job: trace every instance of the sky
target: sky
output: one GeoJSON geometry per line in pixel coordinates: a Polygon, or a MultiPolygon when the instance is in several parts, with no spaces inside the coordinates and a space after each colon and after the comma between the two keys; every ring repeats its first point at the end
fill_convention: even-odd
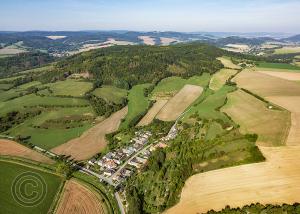
{"type": "Polygon", "coordinates": [[[0,0],[0,31],[52,30],[115,30],[164,31],[200,32],[204,31],[211,32],[275,32],[300,33],[300,0],[0,0]]]}

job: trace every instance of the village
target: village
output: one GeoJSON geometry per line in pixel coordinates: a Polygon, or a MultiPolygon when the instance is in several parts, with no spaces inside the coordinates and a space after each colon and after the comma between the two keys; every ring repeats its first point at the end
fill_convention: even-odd
{"type": "Polygon", "coordinates": [[[177,134],[176,126],[173,126],[169,132],[168,135],[157,140],[152,143],[150,141],[152,134],[150,131],[143,131],[143,130],[135,132],[135,135],[130,141],[131,144],[129,146],[112,151],[109,152],[100,159],[98,161],[94,158],[88,161],[86,168],[88,170],[98,174],[101,180],[108,181],[108,183],[112,183],[116,187],[128,179],[134,172],[144,167],[152,152],[159,148],[167,148],[167,141],[175,138],[177,134]]]}

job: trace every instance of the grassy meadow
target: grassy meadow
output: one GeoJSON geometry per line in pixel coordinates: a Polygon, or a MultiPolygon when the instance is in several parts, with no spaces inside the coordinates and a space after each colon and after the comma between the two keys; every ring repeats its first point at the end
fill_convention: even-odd
{"type": "MultiPolygon", "coordinates": [[[[0,201],[1,213],[12,213],[33,214],[48,213],[48,212],[52,205],[56,195],[62,182],[62,178],[56,175],[52,174],[36,169],[15,163],[2,161],[0,159],[0,172],[1,176],[0,189],[1,189],[0,194],[0,201]],[[21,174],[26,172],[33,173],[39,175],[46,184],[46,193],[45,197],[38,205],[32,206],[27,207],[17,202],[14,198],[12,194],[12,189],[14,180],[21,174]]],[[[33,186],[28,184],[27,191],[34,191],[38,194],[42,194],[42,186],[38,186],[37,189],[29,189],[33,186]]],[[[25,195],[25,189],[20,189],[21,193],[19,194],[25,195]]]]}
{"type": "Polygon", "coordinates": [[[128,99],[128,113],[126,116],[124,121],[122,122],[121,127],[128,127],[131,121],[135,119],[136,117],[147,110],[149,106],[150,102],[147,97],[144,96],[144,89],[152,85],[150,84],[142,84],[134,86],[129,92],[128,99]]]}
{"type": "Polygon", "coordinates": [[[128,92],[127,90],[118,88],[114,86],[105,85],[100,88],[95,89],[92,93],[96,96],[101,98],[109,102],[116,103],[116,104],[120,104],[122,101],[122,99],[127,97],[128,92]]]}
{"type": "Polygon", "coordinates": [[[294,70],[299,70],[300,72],[300,67],[290,64],[282,63],[273,63],[261,62],[256,66],[259,68],[263,68],[278,69],[294,70]]]}

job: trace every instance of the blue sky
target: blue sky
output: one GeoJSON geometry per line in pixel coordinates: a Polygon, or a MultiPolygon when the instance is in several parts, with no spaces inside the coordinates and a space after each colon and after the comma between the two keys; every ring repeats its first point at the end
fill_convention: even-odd
{"type": "Polygon", "coordinates": [[[212,31],[235,32],[279,32],[300,33],[300,0],[0,0],[0,30],[111,30],[136,30],[147,31],[154,30],[165,31],[169,30],[178,31],[212,31]]]}

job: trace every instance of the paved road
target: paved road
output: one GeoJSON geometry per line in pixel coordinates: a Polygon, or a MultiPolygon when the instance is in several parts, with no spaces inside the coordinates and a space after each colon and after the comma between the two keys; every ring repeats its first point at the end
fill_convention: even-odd
{"type": "Polygon", "coordinates": [[[111,178],[108,178],[104,176],[94,172],[86,168],[78,166],[80,169],[80,171],[87,173],[94,176],[98,177],[98,178],[103,180],[109,184],[115,187],[118,185],[114,184],[111,178]]]}
{"type": "Polygon", "coordinates": [[[118,174],[129,162],[130,161],[136,157],[150,147],[152,144],[150,144],[148,145],[138,152],[133,156],[122,164],[118,170],[111,176],[112,178],[118,174]]]}
{"type": "Polygon", "coordinates": [[[121,200],[118,192],[117,191],[114,195],[117,201],[121,214],[125,214],[125,210],[123,204],[121,200]]]}

